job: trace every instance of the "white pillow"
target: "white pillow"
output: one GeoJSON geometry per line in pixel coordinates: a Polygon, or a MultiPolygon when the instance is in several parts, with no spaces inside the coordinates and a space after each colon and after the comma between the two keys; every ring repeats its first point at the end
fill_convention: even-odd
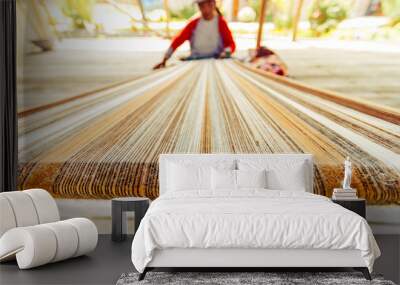
{"type": "Polygon", "coordinates": [[[306,192],[307,184],[305,176],[304,167],[306,165],[302,164],[296,167],[286,174],[282,172],[276,170],[268,171],[267,178],[268,176],[268,188],[280,190],[299,191],[306,192]]]}
{"type": "Polygon", "coordinates": [[[252,170],[236,170],[237,183],[237,187],[238,189],[243,188],[267,188],[267,172],[265,169],[259,170],[256,169],[252,170]]]}
{"type": "Polygon", "coordinates": [[[235,190],[236,188],[236,170],[228,169],[220,169],[212,168],[211,173],[212,188],[213,190],[224,189],[235,190]]]}
{"type": "Polygon", "coordinates": [[[168,190],[175,191],[179,191],[199,189],[211,189],[211,171],[210,167],[199,166],[192,166],[188,167],[184,165],[172,163],[168,163],[168,181],[167,179],[168,186],[168,190]]]}
{"type": "Polygon", "coordinates": [[[260,159],[242,159],[238,161],[238,168],[241,170],[258,170],[267,169],[267,189],[279,190],[300,191],[306,191],[308,185],[306,175],[306,164],[304,160],[294,160],[289,158],[287,159],[270,159],[266,160],[260,159]]]}

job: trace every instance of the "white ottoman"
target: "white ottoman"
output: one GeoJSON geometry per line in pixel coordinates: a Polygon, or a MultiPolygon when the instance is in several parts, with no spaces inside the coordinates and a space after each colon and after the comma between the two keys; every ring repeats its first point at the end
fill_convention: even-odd
{"type": "Polygon", "coordinates": [[[78,256],[83,255],[95,249],[98,239],[98,234],[97,229],[93,222],[85,218],[75,218],[63,221],[59,221],[59,216],[58,209],[54,200],[47,191],[40,189],[0,193],[0,214],[1,218],[0,229],[0,261],[10,260],[16,258],[18,265],[20,269],[26,269],[78,256]]]}

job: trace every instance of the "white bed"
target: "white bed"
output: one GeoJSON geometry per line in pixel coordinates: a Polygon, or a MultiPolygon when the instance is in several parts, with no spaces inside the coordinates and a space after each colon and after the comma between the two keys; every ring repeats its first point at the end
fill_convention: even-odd
{"type": "MultiPolygon", "coordinates": [[[[156,267],[290,267],[353,267],[361,270],[366,278],[370,278],[373,264],[380,252],[367,222],[360,216],[333,203],[326,197],[312,194],[313,184],[313,165],[312,156],[308,154],[214,154],[201,155],[188,154],[166,154],[160,156],[159,172],[160,190],[160,197],[154,201],[136,232],[132,245],[132,262],[143,278],[147,271],[156,267]],[[268,184],[263,188],[223,188],[215,189],[215,182],[210,190],[202,185],[194,189],[177,189],[183,186],[175,181],[195,179],[184,171],[192,167],[225,169],[223,173],[237,169],[249,177],[260,169],[266,169],[268,184]],[[177,165],[183,166],[177,174],[170,171],[177,165]]],[[[239,183],[239,171],[235,181],[239,183]]],[[[214,173],[212,179],[218,179],[214,173]]]]}

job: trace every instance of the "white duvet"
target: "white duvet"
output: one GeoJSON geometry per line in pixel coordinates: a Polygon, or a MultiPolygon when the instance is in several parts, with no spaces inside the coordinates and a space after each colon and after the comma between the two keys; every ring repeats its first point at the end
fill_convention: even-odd
{"type": "Polygon", "coordinates": [[[220,191],[216,192],[202,191],[183,191],[166,193],[154,201],[140,224],[133,241],[132,248],[132,261],[136,269],[141,273],[152,258],[155,249],[176,248],[245,248],[338,249],[359,249],[367,267],[372,271],[374,260],[380,255],[380,251],[373,236],[370,228],[366,220],[351,211],[347,210],[332,202],[326,197],[305,192],[249,189],[241,191],[220,191]]]}

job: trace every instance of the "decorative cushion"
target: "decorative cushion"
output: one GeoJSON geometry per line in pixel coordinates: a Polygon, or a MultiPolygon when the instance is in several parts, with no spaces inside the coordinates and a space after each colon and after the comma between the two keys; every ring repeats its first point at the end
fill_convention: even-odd
{"type": "Polygon", "coordinates": [[[212,189],[215,190],[221,189],[236,190],[236,170],[226,169],[221,169],[211,168],[211,173],[212,189]]]}
{"type": "Polygon", "coordinates": [[[304,160],[295,160],[291,159],[285,160],[277,160],[271,159],[267,160],[247,159],[239,159],[238,162],[238,170],[260,170],[267,169],[267,189],[279,190],[300,191],[306,191],[307,187],[306,172],[306,165],[304,160]]]}
{"type": "Polygon", "coordinates": [[[223,189],[226,190],[237,190],[243,188],[267,188],[267,172],[265,169],[261,170],[256,169],[252,170],[238,170],[222,169],[218,169],[212,168],[211,173],[212,189],[215,190],[223,189]]]}
{"type": "Polygon", "coordinates": [[[264,169],[260,170],[238,170],[236,171],[237,179],[237,187],[238,189],[243,188],[267,188],[267,171],[264,169]]]}
{"type": "Polygon", "coordinates": [[[211,171],[210,167],[204,166],[186,166],[174,163],[169,163],[169,167],[168,188],[172,191],[180,191],[198,189],[211,189],[211,171]]]}
{"type": "Polygon", "coordinates": [[[203,189],[211,190],[212,187],[211,182],[211,168],[222,169],[235,169],[236,161],[231,159],[212,159],[209,161],[205,161],[200,159],[190,158],[185,159],[170,159],[165,162],[166,174],[165,179],[165,183],[167,191],[197,190],[205,190],[203,189]],[[188,177],[195,177],[195,180],[190,181],[188,177]],[[189,175],[184,178],[185,174],[189,175]]]}

